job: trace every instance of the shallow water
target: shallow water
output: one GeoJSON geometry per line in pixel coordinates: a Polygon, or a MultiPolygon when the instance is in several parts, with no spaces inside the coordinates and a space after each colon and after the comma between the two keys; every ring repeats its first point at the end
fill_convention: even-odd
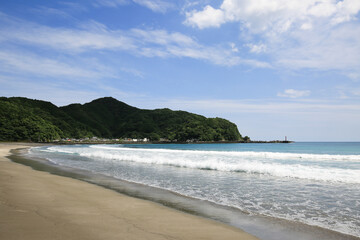
{"type": "MultiPolygon", "coordinates": [[[[267,235],[261,236],[260,231],[253,222],[268,222],[262,225],[270,231],[279,231],[286,225],[289,229],[302,228],[302,224],[329,229],[360,238],[360,143],[295,143],[293,144],[229,144],[143,145],[88,145],[52,146],[32,148],[29,156],[46,158],[57,165],[86,170],[95,173],[169,191],[185,198],[204,201],[210,204],[207,212],[215,210],[216,214],[203,214],[242,228],[251,233],[255,232],[264,239],[271,239],[267,235]],[[231,217],[231,213],[223,216],[216,211],[217,207],[221,209],[236,209],[238,215],[231,217]],[[268,227],[272,223],[279,227],[272,229],[268,227]]],[[[196,204],[189,211],[199,212],[200,205],[196,204]]]]}

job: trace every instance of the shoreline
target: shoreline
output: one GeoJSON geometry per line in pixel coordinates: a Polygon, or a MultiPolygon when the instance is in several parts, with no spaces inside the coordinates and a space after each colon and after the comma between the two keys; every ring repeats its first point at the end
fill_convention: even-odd
{"type": "MultiPolygon", "coordinates": [[[[324,239],[334,240],[343,239],[350,240],[360,239],[359,237],[338,232],[325,228],[320,227],[267,216],[255,216],[226,205],[219,205],[213,202],[189,197],[160,188],[156,188],[138,183],[130,182],[102,174],[55,164],[45,159],[27,155],[25,146],[21,149],[16,146],[17,150],[12,150],[9,159],[16,164],[32,168],[32,171],[39,171],[51,174],[55,176],[61,176],[72,179],[79,180],[84,183],[98,186],[103,189],[108,189],[126,197],[137,200],[149,202],[171,210],[208,220],[238,229],[242,230],[261,239],[268,240],[305,239],[303,240],[324,239]]],[[[28,147],[53,145],[55,144],[28,144],[28,147]]],[[[21,146],[21,143],[13,143],[13,145],[21,146]]],[[[182,239],[193,239],[191,238],[179,238],[182,239]]],[[[0,185],[0,194],[1,192],[1,183],[0,185]]],[[[1,193],[0,195],[0,204],[1,202],[1,193]]]]}
{"type": "Polygon", "coordinates": [[[59,141],[37,142],[14,142],[0,141],[0,144],[27,144],[48,145],[63,145],[86,144],[122,144],[126,145],[147,144],[186,144],[275,144],[288,144],[293,143],[296,141],[284,140],[271,140],[267,141],[263,140],[238,141],[237,140],[231,141],[187,141],[143,141],[142,140],[136,141],[129,141],[109,139],[97,140],[91,141],[93,140],[74,139],[70,139],[65,141],[59,141]]]}
{"type": "MultiPolygon", "coordinates": [[[[273,143],[280,144],[285,144],[294,143],[294,141],[275,140],[267,141],[260,140],[250,141],[190,141],[186,142],[176,141],[129,141],[113,140],[109,139],[111,140],[96,141],[78,140],[60,141],[38,142],[29,142],[29,144],[50,145],[63,145],[86,144],[122,144],[126,145],[147,144],[185,144],[239,144],[275,144],[273,143]]],[[[7,143],[5,142],[0,142],[0,144],[3,143],[7,143]]]]}
{"type": "Polygon", "coordinates": [[[27,166],[10,161],[6,156],[10,155],[10,149],[26,148],[43,144],[13,143],[0,143],[0,213],[0,239],[7,239],[88,239],[146,239],[238,239],[251,240],[257,238],[237,228],[209,219],[189,214],[148,201],[127,196],[106,188],[68,177],[63,177],[40,171],[34,170],[27,166]]]}

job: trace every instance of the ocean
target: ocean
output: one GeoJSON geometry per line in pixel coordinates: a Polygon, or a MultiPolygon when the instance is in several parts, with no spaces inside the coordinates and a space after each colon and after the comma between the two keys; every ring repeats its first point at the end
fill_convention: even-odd
{"type": "Polygon", "coordinates": [[[46,159],[56,166],[68,167],[101,175],[162,191],[160,203],[171,206],[181,205],[180,209],[215,219],[243,229],[263,239],[286,239],[299,233],[302,239],[315,239],[323,233],[330,235],[335,234],[333,239],[345,239],[360,238],[360,143],[344,143],[296,142],[287,144],[272,143],[258,144],[145,144],[110,145],[58,145],[34,147],[29,150],[28,156],[46,159]],[[183,204],[181,198],[196,203],[183,204]],[[172,196],[176,194],[176,198],[166,196],[172,196]],[[206,205],[206,210],[202,209],[206,205]]]}

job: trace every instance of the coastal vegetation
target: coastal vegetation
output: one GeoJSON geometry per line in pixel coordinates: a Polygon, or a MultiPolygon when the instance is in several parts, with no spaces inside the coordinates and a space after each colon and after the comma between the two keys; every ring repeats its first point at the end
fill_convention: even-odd
{"type": "Polygon", "coordinates": [[[122,102],[110,97],[101,98],[85,104],[72,104],[62,107],[58,107],[49,102],[19,97],[5,98],[7,97],[0,97],[0,141],[22,141],[45,142],[69,138],[90,138],[95,137],[113,139],[118,138],[147,139],[154,141],[184,142],[189,141],[250,141],[248,137],[242,137],[235,124],[227,120],[220,118],[207,118],[203,116],[183,111],[175,111],[165,108],[166,109],[145,110],[130,106],[122,102]]]}

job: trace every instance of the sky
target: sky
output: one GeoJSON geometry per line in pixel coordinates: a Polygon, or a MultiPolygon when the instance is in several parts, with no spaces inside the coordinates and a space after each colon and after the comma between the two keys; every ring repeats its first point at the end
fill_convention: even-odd
{"type": "Polygon", "coordinates": [[[63,106],[72,103],[85,103],[101,97],[111,96],[132,106],[147,109],[167,108],[187,111],[210,117],[221,117],[234,122],[243,136],[247,135],[254,140],[271,140],[287,138],[296,141],[360,141],[360,0],[202,0],[196,1],[180,0],[176,1],[154,0],[55,0],[51,1],[31,0],[0,1],[0,96],[10,97],[19,96],[49,101],[58,106],[63,106]]]}

